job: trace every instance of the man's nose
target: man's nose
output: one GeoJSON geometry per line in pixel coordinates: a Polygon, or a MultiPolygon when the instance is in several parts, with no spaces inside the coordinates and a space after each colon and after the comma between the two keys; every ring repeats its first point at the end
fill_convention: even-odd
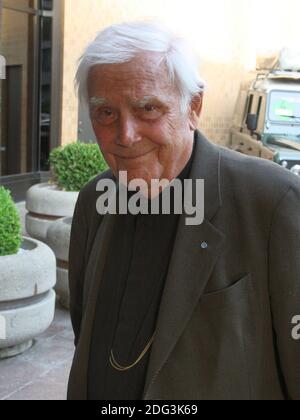
{"type": "Polygon", "coordinates": [[[138,142],[141,140],[141,136],[139,133],[139,125],[137,121],[135,120],[133,116],[126,115],[120,119],[120,121],[117,139],[117,144],[123,146],[129,147],[138,142]]]}

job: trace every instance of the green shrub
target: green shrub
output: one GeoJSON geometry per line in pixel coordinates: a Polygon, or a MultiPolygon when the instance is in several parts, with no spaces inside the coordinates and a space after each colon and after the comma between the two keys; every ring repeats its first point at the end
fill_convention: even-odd
{"type": "Polygon", "coordinates": [[[0,187],[0,256],[12,255],[17,253],[19,249],[22,242],[21,230],[21,226],[19,214],[17,209],[11,197],[10,192],[3,187],[0,187]]]}
{"type": "Polygon", "coordinates": [[[83,186],[94,177],[108,169],[108,166],[97,144],[88,144],[81,142],[76,142],[55,149],[51,152],[49,160],[52,172],[52,182],[57,184],[60,189],[66,191],[71,191],[75,192],[80,191],[83,186]]]}

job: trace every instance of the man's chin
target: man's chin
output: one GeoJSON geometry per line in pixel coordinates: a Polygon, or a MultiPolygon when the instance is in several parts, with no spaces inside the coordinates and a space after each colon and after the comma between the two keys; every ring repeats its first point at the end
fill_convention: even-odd
{"type": "Polygon", "coordinates": [[[126,187],[130,191],[137,192],[145,198],[149,199],[153,199],[157,197],[163,190],[169,186],[170,182],[166,179],[158,181],[159,177],[155,177],[149,178],[149,174],[146,175],[144,170],[138,171],[134,171],[134,173],[127,171],[123,170],[123,171],[118,172],[118,178],[119,183],[126,187]]]}
{"type": "Polygon", "coordinates": [[[140,169],[129,170],[123,169],[118,172],[118,180],[119,178],[123,184],[125,182],[130,183],[134,183],[135,181],[140,180],[144,181],[148,183],[149,179],[151,183],[151,178],[148,177],[150,176],[144,172],[146,171],[142,168],[140,169]]]}

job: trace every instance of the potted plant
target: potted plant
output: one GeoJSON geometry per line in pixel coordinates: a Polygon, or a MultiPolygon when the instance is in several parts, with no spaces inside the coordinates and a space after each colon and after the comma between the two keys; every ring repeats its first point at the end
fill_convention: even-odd
{"type": "Polygon", "coordinates": [[[57,280],[55,289],[60,303],[65,309],[69,309],[69,283],[68,279],[69,259],[69,250],[71,230],[72,222],[72,218],[64,218],[57,221],[52,224],[49,228],[47,234],[47,243],[51,248],[56,256],[57,264],[57,280]]]}
{"type": "Polygon", "coordinates": [[[52,177],[49,182],[36,185],[28,190],[26,200],[26,208],[28,212],[26,215],[26,229],[30,236],[46,242],[47,231],[50,225],[61,218],[72,217],[79,192],[88,181],[107,169],[107,165],[97,144],[88,144],[81,142],[76,142],[55,149],[51,152],[49,161],[51,167],[52,177]]]}
{"type": "Polygon", "coordinates": [[[55,305],[55,294],[53,290],[56,280],[55,257],[51,249],[46,245],[36,240],[27,238],[21,236],[21,225],[18,212],[9,191],[0,186],[0,359],[17,355],[31,347],[34,337],[46,330],[53,321],[55,305]]]}

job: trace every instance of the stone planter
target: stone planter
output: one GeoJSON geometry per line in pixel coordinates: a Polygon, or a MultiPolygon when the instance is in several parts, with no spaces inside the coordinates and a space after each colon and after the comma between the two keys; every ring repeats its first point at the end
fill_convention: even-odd
{"type": "Polygon", "coordinates": [[[31,347],[34,337],[42,333],[49,327],[53,320],[55,307],[55,293],[53,290],[56,281],[55,262],[55,257],[51,249],[41,242],[28,238],[24,238],[20,251],[16,254],[9,256],[0,257],[0,319],[1,323],[0,334],[0,359],[14,356],[21,353],[31,347]]]}
{"type": "Polygon", "coordinates": [[[56,185],[51,185],[47,183],[41,183],[43,184],[38,184],[32,187],[27,191],[26,202],[26,208],[28,212],[26,215],[26,230],[30,236],[44,242],[46,241],[48,228],[56,221],[62,218],[68,217],[72,217],[74,212],[75,206],[79,192],[68,192],[60,190],[56,185]]]}
{"type": "Polygon", "coordinates": [[[69,254],[70,237],[71,233],[72,218],[65,218],[52,223],[48,230],[47,235],[46,242],[51,248],[54,252],[57,260],[57,281],[55,289],[59,298],[60,303],[64,308],[69,309],[69,284],[68,280],[69,254]]]}

